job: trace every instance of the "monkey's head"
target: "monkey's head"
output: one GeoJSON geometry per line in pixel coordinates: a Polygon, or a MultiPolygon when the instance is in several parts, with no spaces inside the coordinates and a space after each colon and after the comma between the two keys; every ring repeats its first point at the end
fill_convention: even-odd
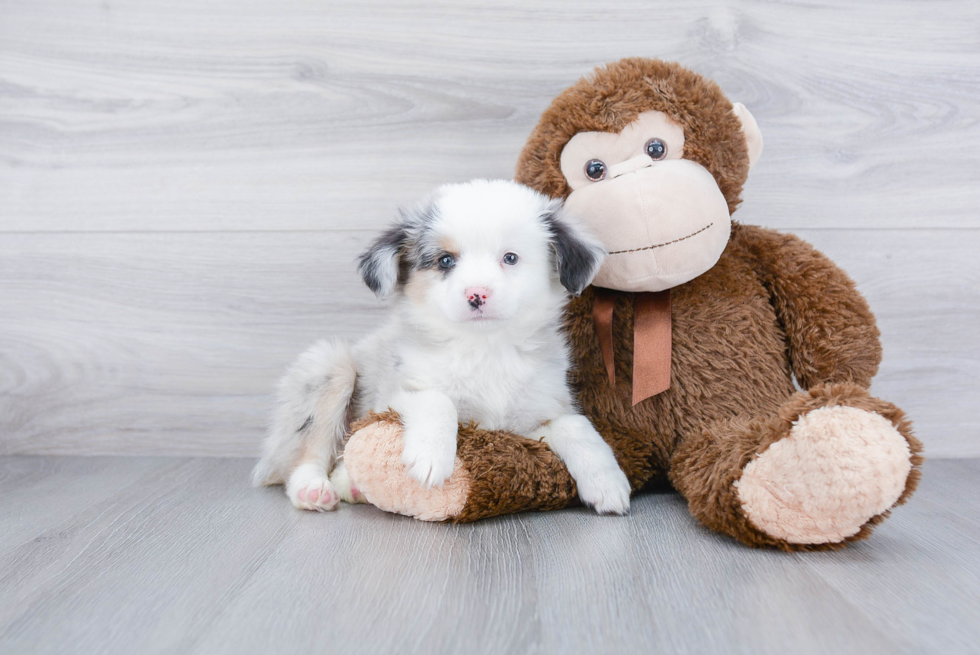
{"type": "Polygon", "coordinates": [[[518,159],[516,180],[552,197],[565,198],[567,210],[592,229],[610,253],[593,284],[623,291],[660,291],[685,283],[711,268],[722,254],[731,233],[731,214],[740,203],[740,192],[750,169],[762,150],[762,136],[754,119],[741,103],[732,104],[716,84],[674,63],[631,57],[601,68],[562,92],[545,112],[518,159]]]}

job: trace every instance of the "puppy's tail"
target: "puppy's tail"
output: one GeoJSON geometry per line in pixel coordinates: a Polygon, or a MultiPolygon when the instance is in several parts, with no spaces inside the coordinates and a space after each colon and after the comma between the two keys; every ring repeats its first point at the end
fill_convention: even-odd
{"type": "Polygon", "coordinates": [[[339,340],[325,340],[316,343],[293,363],[279,382],[277,405],[272,421],[269,435],[264,443],[263,456],[252,471],[252,483],[257,486],[285,483],[291,471],[301,463],[318,462],[327,474],[335,461],[338,449],[346,434],[356,378],[355,363],[348,344],[339,340]]]}

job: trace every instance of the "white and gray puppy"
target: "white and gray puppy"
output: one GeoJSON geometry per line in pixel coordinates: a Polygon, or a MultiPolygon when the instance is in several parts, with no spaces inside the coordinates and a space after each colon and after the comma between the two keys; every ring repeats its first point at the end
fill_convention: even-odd
{"type": "Polygon", "coordinates": [[[577,412],[567,381],[569,353],[562,331],[562,314],[569,293],[577,295],[592,281],[605,255],[602,245],[562,213],[561,204],[515,182],[482,180],[441,187],[376,240],[360,258],[359,270],[366,284],[381,298],[394,298],[386,324],[351,347],[340,341],[320,342],[298,358],[279,384],[279,405],[262,457],[253,474],[255,484],[285,484],[288,497],[298,509],[332,510],[340,499],[357,503],[342,463],[332,470],[352,419],[392,408],[403,418],[403,461],[412,477],[426,485],[440,485],[454,470],[458,423],[475,421],[484,429],[509,431],[546,442],[564,462],[577,484],[581,501],[604,513],[625,513],[629,506],[629,485],[610,448],[586,418],[577,412]]]}

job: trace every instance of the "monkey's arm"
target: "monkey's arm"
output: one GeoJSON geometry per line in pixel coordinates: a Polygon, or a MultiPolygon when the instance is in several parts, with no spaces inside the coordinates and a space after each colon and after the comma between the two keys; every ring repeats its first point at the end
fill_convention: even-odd
{"type": "Polygon", "coordinates": [[[755,255],[757,271],[771,295],[771,302],[786,334],[789,355],[793,371],[800,385],[806,389],[821,383],[852,381],[867,389],[881,362],[881,348],[875,319],[866,301],[856,289],[854,282],[827,257],[799,238],[752,226],[739,226],[740,236],[755,255]]]}
{"type": "Polygon", "coordinates": [[[449,520],[467,522],[513,512],[559,509],[578,502],[577,487],[564,464],[545,443],[504,432],[481,430],[472,425],[459,426],[455,469],[442,487],[426,487],[410,476],[401,460],[403,441],[401,418],[394,412],[372,415],[352,427],[353,433],[347,444],[344,458],[351,481],[367,501],[383,510],[432,521],[449,520]]]}

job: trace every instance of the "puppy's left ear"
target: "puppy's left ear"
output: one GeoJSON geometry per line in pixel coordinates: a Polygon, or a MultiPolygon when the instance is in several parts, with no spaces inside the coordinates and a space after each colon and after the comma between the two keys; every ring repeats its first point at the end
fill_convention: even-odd
{"type": "Polygon", "coordinates": [[[409,227],[403,217],[402,221],[398,222],[378,237],[358,259],[358,270],[367,286],[380,298],[384,299],[391,295],[398,283],[400,260],[404,248],[409,239],[408,232],[409,227]]]}
{"type": "Polygon", "coordinates": [[[542,218],[551,235],[551,240],[555,255],[555,261],[561,283],[572,295],[577,296],[592,282],[605,258],[606,250],[599,241],[565,213],[560,200],[554,200],[542,218]]]}

